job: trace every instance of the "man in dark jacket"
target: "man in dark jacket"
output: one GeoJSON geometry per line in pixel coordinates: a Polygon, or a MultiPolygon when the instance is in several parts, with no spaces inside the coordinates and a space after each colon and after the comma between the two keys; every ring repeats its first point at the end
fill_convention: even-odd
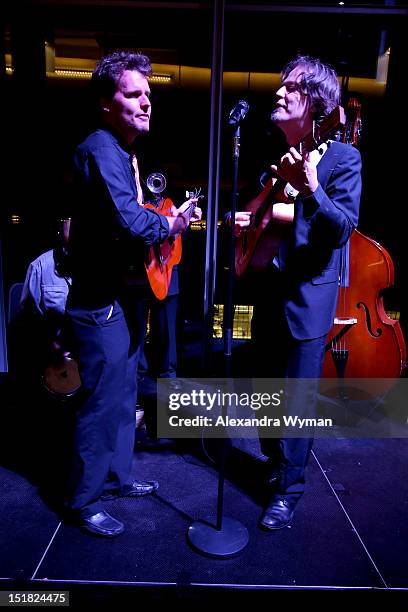
{"type": "Polygon", "coordinates": [[[73,457],[66,508],[84,530],[110,538],[123,532],[124,524],[104,511],[103,500],[115,497],[135,497],[152,493],[159,487],[156,481],[135,480],[131,475],[135,432],[136,376],[138,351],[143,334],[143,322],[140,314],[146,277],[143,264],[145,248],[184,231],[190,220],[190,199],[178,209],[176,216],[167,218],[144,207],[134,140],[149,129],[151,109],[148,76],[152,73],[149,60],[144,54],[121,51],[101,58],[91,78],[100,106],[104,126],[88,136],[76,149],[73,188],[75,208],[72,215],[70,242],[72,281],[67,310],[76,344],[77,357],[82,384],[83,402],[77,414],[73,457]]]}
{"type": "MultiPolygon", "coordinates": [[[[283,68],[281,85],[276,94],[276,105],[270,118],[285,134],[289,149],[277,165],[272,166],[272,172],[283,180],[281,192],[277,194],[273,215],[274,222],[286,224],[287,232],[262,281],[263,298],[257,302],[254,312],[253,332],[265,369],[256,375],[292,378],[287,410],[293,415],[313,416],[316,403],[317,388],[324,356],[326,337],[333,324],[339,281],[341,253],[358,221],[361,186],[361,161],[359,152],[352,146],[329,140],[318,146],[297,146],[309,140],[314,128],[314,120],[318,123],[339,105],[340,99],[339,83],[333,69],[314,58],[298,56],[283,68]],[[309,385],[300,384],[303,379],[310,379],[309,385]]],[[[291,521],[295,507],[304,490],[305,469],[311,450],[313,437],[265,439],[260,442],[264,453],[270,456],[278,475],[275,492],[261,517],[261,527],[268,529],[280,529],[291,521]]],[[[251,211],[256,205],[255,199],[244,212],[237,213],[235,231],[238,236],[250,223],[251,211]]]]}

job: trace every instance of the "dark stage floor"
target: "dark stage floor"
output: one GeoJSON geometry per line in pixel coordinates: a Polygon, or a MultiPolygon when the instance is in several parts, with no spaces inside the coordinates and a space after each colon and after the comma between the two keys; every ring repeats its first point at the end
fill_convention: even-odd
{"type": "Polygon", "coordinates": [[[2,440],[0,457],[1,517],[0,544],[0,590],[62,590],[71,592],[71,604],[94,603],[112,605],[129,602],[181,600],[253,603],[257,600],[273,603],[274,591],[303,592],[318,589],[384,593],[393,598],[408,595],[408,439],[349,440],[339,439],[317,439],[307,471],[307,490],[299,504],[292,525],[272,533],[259,530],[257,523],[267,494],[265,465],[257,441],[234,442],[229,451],[225,484],[224,515],[239,520],[249,531],[249,545],[235,557],[223,560],[208,558],[194,551],[187,542],[186,531],[194,520],[216,515],[217,472],[211,458],[215,449],[213,441],[181,440],[170,445],[151,448],[135,445],[134,475],[141,478],[157,478],[161,486],[155,496],[106,502],[106,509],[126,523],[126,533],[112,540],[88,536],[73,526],[60,522],[55,505],[62,479],[58,460],[69,438],[69,405],[60,410],[55,405],[34,398],[23,406],[9,399],[2,404],[2,440]]]}
{"type": "Polygon", "coordinates": [[[83,582],[101,589],[99,596],[110,586],[109,597],[113,597],[113,584],[122,590],[141,587],[157,597],[163,588],[192,594],[195,588],[214,587],[282,588],[403,589],[407,588],[408,536],[407,512],[408,492],[406,458],[408,450],[408,441],[395,439],[370,441],[317,440],[308,470],[308,489],[300,503],[291,526],[274,533],[263,532],[256,526],[263,500],[263,463],[235,448],[230,450],[225,491],[225,514],[242,522],[249,529],[250,539],[248,546],[235,558],[220,560],[207,558],[191,550],[186,538],[187,529],[194,520],[214,515],[216,507],[217,473],[195,442],[158,450],[136,450],[133,472],[143,478],[158,477],[161,489],[152,498],[124,499],[106,503],[107,509],[126,523],[126,533],[114,540],[94,538],[60,522],[40,485],[18,471],[3,466],[0,471],[2,524],[0,574],[3,590],[13,584],[16,588],[74,590],[83,582]]]}

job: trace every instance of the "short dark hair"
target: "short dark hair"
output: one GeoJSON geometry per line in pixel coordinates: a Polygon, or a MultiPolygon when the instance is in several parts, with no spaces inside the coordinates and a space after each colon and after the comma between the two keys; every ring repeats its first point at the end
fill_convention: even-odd
{"type": "Polygon", "coordinates": [[[124,50],[120,50],[112,53],[101,58],[98,62],[92,74],[92,84],[95,95],[99,98],[104,97],[111,100],[116,90],[116,86],[119,79],[126,70],[135,70],[147,77],[152,75],[152,69],[150,60],[147,56],[140,52],[132,52],[124,50]]]}
{"type": "Polygon", "coordinates": [[[328,64],[323,63],[319,59],[305,55],[297,55],[294,59],[288,62],[284,67],[282,71],[282,78],[285,79],[291,71],[300,66],[304,68],[304,72],[301,77],[300,81],[300,85],[304,93],[309,96],[312,105],[314,106],[316,118],[323,117],[329,114],[340,102],[341,94],[340,87],[335,70],[328,64]]]}

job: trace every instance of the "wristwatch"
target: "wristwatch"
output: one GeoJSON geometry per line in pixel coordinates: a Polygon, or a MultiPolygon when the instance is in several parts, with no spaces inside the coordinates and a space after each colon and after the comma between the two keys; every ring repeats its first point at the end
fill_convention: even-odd
{"type": "Polygon", "coordinates": [[[287,183],[284,189],[284,192],[287,198],[292,201],[296,201],[295,200],[299,192],[288,183],[287,183]]]}

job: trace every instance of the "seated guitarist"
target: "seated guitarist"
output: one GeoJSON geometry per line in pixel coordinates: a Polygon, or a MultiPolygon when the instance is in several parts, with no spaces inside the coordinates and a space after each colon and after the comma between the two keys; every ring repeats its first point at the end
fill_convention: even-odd
{"type": "Polygon", "coordinates": [[[31,392],[38,387],[45,368],[51,363],[60,361],[67,352],[69,341],[64,333],[65,321],[65,307],[71,281],[67,267],[68,258],[67,253],[70,219],[66,218],[59,221],[59,227],[57,243],[54,248],[43,253],[29,264],[21,293],[19,307],[10,323],[10,334],[13,340],[10,344],[12,369],[18,382],[16,386],[23,391],[31,392]],[[35,346],[35,359],[31,359],[30,368],[27,364],[27,354],[34,350],[35,346]]]}
{"type": "MultiPolygon", "coordinates": [[[[286,407],[290,414],[297,415],[304,409],[312,418],[316,404],[317,382],[321,372],[327,334],[332,326],[337,300],[340,252],[357,224],[361,187],[361,161],[359,152],[350,145],[328,140],[320,146],[306,149],[299,146],[313,130],[313,121],[327,117],[340,103],[340,88],[334,69],[317,59],[306,56],[298,56],[284,67],[271,119],[284,133],[289,149],[276,165],[271,166],[273,175],[280,178],[283,186],[273,216],[287,224],[288,231],[280,243],[276,253],[269,256],[269,265],[262,284],[262,298],[256,301],[253,325],[255,341],[262,345],[261,352],[269,376],[311,380],[306,391],[302,384],[291,390],[291,398],[286,407]]],[[[313,437],[301,438],[263,439],[261,443],[264,453],[269,456],[277,477],[273,494],[260,519],[260,526],[268,530],[279,529],[289,524],[305,486],[305,470],[311,450],[313,437]]],[[[235,234],[240,235],[250,224],[251,212],[256,207],[252,201],[248,211],[236,214],[235,234]]]]}

